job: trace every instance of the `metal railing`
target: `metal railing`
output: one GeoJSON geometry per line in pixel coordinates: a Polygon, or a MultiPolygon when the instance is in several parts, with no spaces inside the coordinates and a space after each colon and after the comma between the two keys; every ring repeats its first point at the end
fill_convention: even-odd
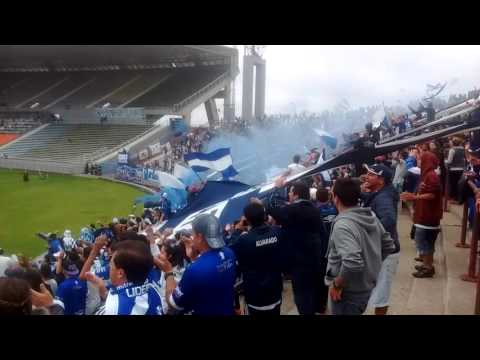
{"type": "MultiPolygon", "coordinates": [[[[460,242],[455,245],[458,247],[470,249],[469,255],[467,272],[459,277],[464,281],[473,282],[477,283],[476,289],[474,313],[476,315],[480,315],[480,272],[477,268],[477,264],[479,255],[478,248],[479,248],[480,222],[480,215],[475,206],[475,211],[470,241],[470,245],[466,243],[466,238],[468,218],[468,208],[467,201],[465,201],[462,217],[462,229],[460,242]]],[[[475,200],[480,194],[480,190],[473,181],[468,181],[468,185],[475,195],[475,200]]]]}

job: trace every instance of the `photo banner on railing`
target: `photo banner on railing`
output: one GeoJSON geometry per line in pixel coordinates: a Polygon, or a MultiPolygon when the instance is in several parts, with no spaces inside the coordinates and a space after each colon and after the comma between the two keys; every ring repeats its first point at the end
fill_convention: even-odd
{"type": "Polygon", "coordinates": [[[117,167],[115,177],[116,179],[128,182],[137,183],[135,184],[145,185],[157,188],[159,187],[159,178],[155,170],[148,168],[136,168],[126,165],[121,165],[117,167]]]}

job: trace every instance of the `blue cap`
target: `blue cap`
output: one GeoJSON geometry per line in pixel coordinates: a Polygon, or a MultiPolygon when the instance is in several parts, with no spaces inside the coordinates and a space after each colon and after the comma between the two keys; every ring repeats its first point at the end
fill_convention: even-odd
{"type": "Polygon", "coordinates": [[[373,174],[384,178],[386,184],[387,183],[391,182],[391,181],[393,174],[390,168],[382,164],[375,164],[370,166],[366,165],[365,166],[368,172],[372,173],[373,174]]]}

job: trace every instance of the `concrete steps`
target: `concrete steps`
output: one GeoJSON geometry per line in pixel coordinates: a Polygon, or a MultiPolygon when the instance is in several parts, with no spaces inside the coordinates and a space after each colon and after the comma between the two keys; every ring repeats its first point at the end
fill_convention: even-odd
{"type": "MultiPolygon", "coordinates": [[[[462,206],[454,205],[450,205],[449,212],[444,214],[444,218],[442,222],[442,228],[444,235],[444,240],[443,244],[446,255],[446,267],[447,271],[446,278],[446,287],[445,291],[446,295],[445,313],[451,315],[473,315],[476,285],[477,284],[460,280],[460,276],[467,273],[470,249],[466,248],[459,248],[454,245],[460,241],[461,231],[461,218],[463,211],[462,206]]],[[[467,243],[469,243],[470,231],[467,234],[467,243]]]]}

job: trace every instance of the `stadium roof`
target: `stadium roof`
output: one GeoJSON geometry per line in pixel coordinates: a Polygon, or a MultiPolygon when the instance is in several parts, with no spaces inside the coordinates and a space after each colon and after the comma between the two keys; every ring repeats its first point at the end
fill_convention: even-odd
{"type": "Polygon", "coordinates": [[[124,67],[136,65],[153,65],[165,63],[182,63],[211,64],[218,63],[229,64],[231,58],[237,54],[237,50],[229,47],[216,45],[0,45],[0,70],[41,69],[57,70],[67,67],[115,66],[124,67]]]}

